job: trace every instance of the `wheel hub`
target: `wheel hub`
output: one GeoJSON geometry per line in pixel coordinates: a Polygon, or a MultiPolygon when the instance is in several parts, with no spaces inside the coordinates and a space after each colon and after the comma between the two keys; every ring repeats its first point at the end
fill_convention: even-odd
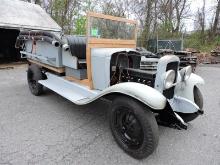
{"type": "Polygon", "coordinates": [[[134,113],[130,112],[128,109],[124,108],[123,109],[119,109],[116,114],[116,126],[118,133],[121,137],[124,143],[125,144],[130,148],[134,149],[138,149],[142,143],[143,141],[143,131],[141,127],[140,123],[136,117],[134,113]]]}

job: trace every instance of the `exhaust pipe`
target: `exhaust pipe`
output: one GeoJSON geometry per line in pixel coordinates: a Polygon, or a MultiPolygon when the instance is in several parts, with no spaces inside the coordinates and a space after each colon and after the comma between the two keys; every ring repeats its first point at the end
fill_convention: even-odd
{"type": "Polygon", "coordinates": [[[52,45],[56,46],[54,47],[59,47],[60,45],[61,44],[57,41],[53,40],[52,43],[52,45]]]}
{"type": "Polygon", "coordinates": [[[68,44],[64,44],[62,47],[64,51],[69,51],[70,48],[68,44]]]}

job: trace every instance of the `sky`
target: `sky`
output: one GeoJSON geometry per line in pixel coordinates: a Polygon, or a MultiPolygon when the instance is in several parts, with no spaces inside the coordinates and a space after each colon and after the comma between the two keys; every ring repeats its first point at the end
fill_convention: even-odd
{"type": "MultiPolygon", "coordinates": [[[[203,0],[190,0],[190,5],[191,17],[189,19],[185,19],[184,21],[185,23],[186,31],[193,31],[194,29],[194,22],[196,13],[198,10],[198,8],[202,8],[203,6],[203,0]]],[[[214,7],[216,4],[217,0],[206,0],[206,10],[205,8],[206,13],[205,18],[206,16],[206,26],[211,22],[213,15],[214,7]]]]}

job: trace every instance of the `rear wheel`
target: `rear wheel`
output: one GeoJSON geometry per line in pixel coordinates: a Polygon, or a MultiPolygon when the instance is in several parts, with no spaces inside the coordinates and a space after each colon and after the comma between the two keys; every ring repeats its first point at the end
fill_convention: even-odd
{"type": "Polygon", "coordinates": [[[150,155],[154,151],[157,146],[159,137],[158,136],[158,126],[155,118],[153,113],[149,109],[149,108],[145,106],[140,102],[128,97],[120,96],[113,101],[112,109],[110,113],[110,125],[112,133],[118,145],[127,153],[131,156],[137,159],[141,159],[146,157],[150,155]]]}
{"type": "MultiPolygon", "coordinates": [[[[194,89],[194,100],[197,105],[200,109],[202,112],[203,110],[203,97],[201,92],[197,86],[195,86],[194,89]]],[[[199,113],[197,112],[195,113],[190,114],[184,113],[178,113],[183,119],[185,122],[189,122],[193,120],[199,116],[199,113]]]]}
{"type": "Polygon", "coordinates": [[[41,70],[37,65],[33,64],[31,64],[28,69],[27,74],[27,79],[29,87],[30,90],[33,95],[37,96],[42,94],[43,92],[43,85],[39,84],[38,81],[43,79],[43,74],[41,70]]]}

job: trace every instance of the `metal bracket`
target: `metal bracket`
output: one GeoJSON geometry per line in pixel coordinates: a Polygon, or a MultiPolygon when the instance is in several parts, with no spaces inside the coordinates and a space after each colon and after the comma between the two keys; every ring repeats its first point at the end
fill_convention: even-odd
{"type": "Polygon", "coordinates": [[[188,125],[177,113],[173,112],[173,111],[168,103],[166,107],[163,111],[160,112],[158,116],[156,116],[156,119],[159,125],[160,125],[172,128],[177,129],[179,130],[184,129],[186,130],[188,125]]]}
{"type": "Polygon", "coordinates": [[[21,58],[33,58],[46,61],[50,63],[52,63],[52,61],[56,61],[56,58],[52,58],[44,57],[43,56],[30,53],[24,51],[20,51],[21,55],[21,58]]]}

